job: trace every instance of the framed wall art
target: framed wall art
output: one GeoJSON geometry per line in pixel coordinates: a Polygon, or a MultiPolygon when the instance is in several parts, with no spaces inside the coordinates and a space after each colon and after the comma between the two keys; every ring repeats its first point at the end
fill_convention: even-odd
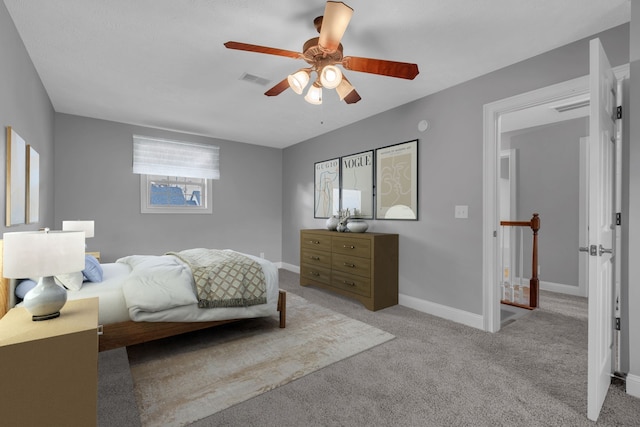
{"type": "Polygon", "coordinates": [[[26,208],[25,209],[26,193],[26,142],[8,125],[6,134],[6,209],[5,213],[6,217],[5,222],[7,227],[20,224],[25,224],[26,208]]]}
{"type": "Polygon", "coordinates": [[[342,210],[348,209],[352,215],[360,217],[364,219],[373,219],[374,215],[373,178],[374,180],[374,151],[368,151],[343,157],[341,159],[341,203],[340,205],[342,210]]]}
{"type": "Polygon", "coordinates": [[[407,220],[418,220],[418,139],[377,149],[376,150],[376,219],[407,220]]]}
{"type": "Polygon", "coordinates": [[[340,196],[340,159],[336,158],[330,160],[314,163],[314,218],[328,218],[338,213],[340,196]]]}
{"type": "Polygon", "coordinates": [[[40,167],[39,163],[39,155],[35,149],[31,145],[27,145],[27,172],[26,176],[27,180],[26,189],[26,222],[30,224],[39,222],[39,192],[40,178],[39,171],[40,167]]]}

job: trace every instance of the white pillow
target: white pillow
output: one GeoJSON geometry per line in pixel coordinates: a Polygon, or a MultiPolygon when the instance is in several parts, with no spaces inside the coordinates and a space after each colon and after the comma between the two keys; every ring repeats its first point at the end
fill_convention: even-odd
{"type": "Polygon", "coordinates": [[[82,286],[84,278],[83,273],[81,271],[72,273],[64,274],[55,276],[55,280],[57,284],[64,287],[69,290],[74,291],[80,290],[82,286]]]}

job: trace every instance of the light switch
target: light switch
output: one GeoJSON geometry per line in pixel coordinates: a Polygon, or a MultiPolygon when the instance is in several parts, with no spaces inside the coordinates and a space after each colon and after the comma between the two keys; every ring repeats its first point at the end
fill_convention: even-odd
{"type": "Polygon", "coordinates": [[[455,209],[454,217],[460,219],[467,219],[468,217],[468,205],[457,205],[456,204],[455,209]]]}

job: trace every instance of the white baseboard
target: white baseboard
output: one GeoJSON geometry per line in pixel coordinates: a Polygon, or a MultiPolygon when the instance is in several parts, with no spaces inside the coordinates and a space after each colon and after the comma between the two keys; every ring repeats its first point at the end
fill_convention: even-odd
{"type": "MultiPolygon", "coordinates": [[[[449,320],[479,329],[484,330],[484,325],[483,316],[431,302],[399,293],[399,304],[406,307],[449,320]]],[[[301,267],[283,262],[279,262],[275,264],[280,268],[299,274],[301,267]]]]}
{"type": "Polygon", "coordinates": [[[298,266],[282,262],[278,262],[276,263],[275,263],[278,268],[280,268],[299,274],[300,272],[300,267],[298,266]]]}
{"type": "Polygon", "coordinates": [[[640,376],[628,374],[626,378],[626,390],[627,394],[635,397],[640,398],[640,376]]]}
{"type": "Polygon", "coordinates": [[[542,290],[560,293],[577,296],[586,297],[586,295],[584,291],[578,287],[569,285],[550,282],[540,281],[540,289],[542,290]]]}
{"type": "Polygon", "coordinates": [[[402,294],[399,294],[399,304],[406,307],[410,308],[429,314],[479,329],[484,330],[484,325],[483,316],[424,300],[414,297],[402,294]]]}

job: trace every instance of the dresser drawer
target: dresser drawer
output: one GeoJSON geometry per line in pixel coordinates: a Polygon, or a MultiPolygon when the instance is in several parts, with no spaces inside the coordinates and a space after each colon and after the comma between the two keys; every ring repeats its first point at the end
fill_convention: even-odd
{"type": "Polygon", "coordinates": [[[331,236],[320,234],[306,233],[302,233],[301,236],[300,246],[302,250],[303,249],[320,250],[330,252],[331,250],[331,236]]]}
{"type": "Polygon", "coordinates": [[[301,279],[304,279],[323,283],[327,284],[331,284],[331,272],[330,268],[325,268],[307,264],[302,264],[300,269],[300,273],[301,279]]]}
{"type": "Polygon", "coordinates": [[[349,291],[367,297],[371,295],[371,282],[369,278],[341,273],[334,271],[332,276],[331,285],[334,287],[349,291]]]}
{"type": "Polygon", "coordinates": [[[305,249],[304,247],[301,251],[301,262],[307,265],[311,266],[315,266],[327,268],[331,268],[331,253],[327,252],[305,249]]]}
{"type": "Polygon", "coordinates": [[[339,255],[333,257],[331,265],[333,270],[344,272],[348,274],[353,274],[369,278],[371,274],[371,260],[368,258],[364,258],[346,255],[339,255]]]}
{"type": "Polygon", "coordinates": [[[371,258],[371,244],[370,239],[342,237],[333,237],[332,244],[332,252],[349,255],[365,258],[371,258]]]}

